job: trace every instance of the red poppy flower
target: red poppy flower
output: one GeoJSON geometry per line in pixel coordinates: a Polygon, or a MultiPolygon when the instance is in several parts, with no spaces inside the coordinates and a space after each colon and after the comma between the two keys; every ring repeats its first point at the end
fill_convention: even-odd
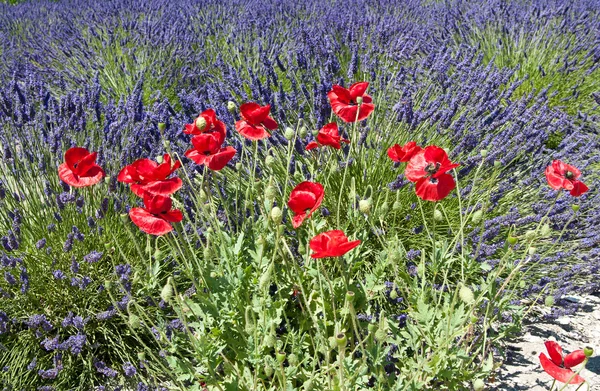
{"type": "Polygon", "coordinates": [[[362,243],[360,240],[350,241],[348,239],[342,230],[332,230],[319,234],[310,240],[309,245],[313,253],[310,257],[314,258],[337,257],[342,256],[362,243]]]}
{"type": "Polygon", "coordinates": [[[58,167],[58,173],[61,180],[70,186],[75,187],[84,187],[91,186],[101,181],[104,177],[105,173],[101,167],[96,164],[97,152],[90,153],[86,148],[74,147],[66,151],[65,156],[65,162],[58,167]]]}
{"type": "Polygon", "coordinates": [[[197,135],[205,133],[214,134],[218,135],[219,142],[222,144],[224,142],[226,135],[226,129],[225,124],[217,119],[215,111],[212,109],[208,109],[201,113],[194,122],[195,123],[185,125],[184,134],[197,135]]]}
{"type": "Polygon", "coordinates": [[[545,372],[555,379],[562,383],[577,384],[585,382],[583,378],[570,369],[571,368],[582,363],[586,357],[583,350],[577,350],[567,355],[563,358],[562,348],[555,341],[546,341],[545,345],[550,356],[550,360],[542,351],[539,356],[540,362],[545,372]]]}
{"type": "Polygon", "coordinates": [[[553,189],[558,190],[562,188],[566,190],[569,190],[571,195],[576,197],[581,195],[589,190],[585,184],[577,179],[580,177],[581,173],[576,167],[566,164],[559,160],[554,160],[551,165],[546,168],[545,173],[548,183],[553,189]]]}
{"type": "Polygon", "coordinates": [[[287,205],[295,214],[292,220],[292,224],[294,228],[298,228],[303,222],[303,221],[311,216],[321,204],[324,197],[324,189],[322,184],[318,183],[305,181],[297,185],[291,192],[287,205]]]}
{"type": "Polygon", "coordinates": [[[350,140],[346,139],[342,139],[340,135],[337,123],[333,122],[327,124],[320,129],[317,136],[317,141],[310,142],[306,147],[306,150],[310,150],[316,148],[320,146],[330,146],[336,149],[341,149],[341,142],[350,143],[350,140]]]}
{"type": "Polygon", "coordinates": [[[455,188],[456,184],[452,176],[446,173],[459,165],[451,162],[446,153],[442,148],[435,146],[429,146],[414,155],[409,161],[405,170],[405,175],[407,179],[415,183],[415,188],[417,196],[424,200],[433,201],[438,201],[444,198],[455,188]]]}
{"type": "Polygon", "coordinates": [[[210,169],[214,171],[222,170],[236,153],[236,150],[230,146],[222,148],[217,136],[210,134],[202,134],[192,137],[192,143],[194,148],[185,152],[185,156],[191,159],[196,163],[205,165],[210,169]]]}
{"type": "Polygon", "coordinates": [[[170,155],[164,154],[162,163],[158,163],[147,158],[139,159],[122,169],[117,177],[118,181],[129,184],[133,193],[142,198],[146,192],[153,194],[168,196],[172,194],[181,188],[182,182],[179,177],[168,178],[181,164],[177,160],[172,166],[170,155]]]}
{"type": "Polygon", "coordinates": [[[423,149],[413,141],[409,141],[403,146],[396,144],[391,147],[387,150],[388,157],[395,162],[407,162],[416,154],[423,149]]]}
{"type": "Polygon", "coordinates": [[[178,222],[182,221],[183,217],[181,210],[172,210],[172,202],[171,197],[146,193],[144,195],[144,208],[134,208],[130,209],[129,214],[132,221],[136,225],[144,232],[149,234],[158,236],[170,232],[173,228],[170,223],[178,222]]]}
{"type": "Polygon", "coordinates": [[[373,112],[375,107],[372,103],[372,97],[364,93],[365,92],[369,84],[368,82],[359,82],[351,85],[349,89],[344,88],[338,85],[334,85],[331,91],[328,92],[328,96],[332,109],[336,115],[346,122],[352,122],[361,121],[365,119],[373,112]],[[357,101],[359,97],[363,99],[359,109],[357,101]]]}
{"type": "Polygon", "coordinates": [[[242,119],[237,121],[235,125],[237,131],[246,138],[252,140],[258,140],[270,137],[270,133],[266,130],[275,130],[278,126],[274,119],[269,116],[270,109],[270,105],[261,106],[256,103],[250,102],[249,103],[245,103],[240,106],[241,115],[242,119]]]}

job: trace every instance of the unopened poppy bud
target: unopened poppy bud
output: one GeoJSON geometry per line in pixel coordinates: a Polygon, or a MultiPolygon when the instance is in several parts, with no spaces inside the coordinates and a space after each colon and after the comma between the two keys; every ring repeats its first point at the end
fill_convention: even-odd
{"type": "Polygon", "coordinates": [[[259,280],[259,289],[261,290],[265,290],[270,282],[273,269],[273,263],[271,263],[265,272],[261,276],[259,280]]]}
{"type": "Polygon", "coordinates": [[[156,260],[161,260],[162,258],[163,253],[160,249],[156,249],[153,255],[153,258],[156,260]]]}
{"type": "Polygon", "coordinates": [[[158,123],[158,129],[161,134],[162,135],[166,129],[166,124],[164,123],[158,123]]]}
{"type": "Polygon", "coordinates": [[[238,163],[240,162],[236,163],[235,167],[237,171],[240,171],[241,170],[243,166],[242,163],[238,163]]]}
{"type": "Polygon", "coordinates": [[[480,151],[480,155],[484,158],[487,157],[488,153],[489,152],[485,149],[483,149],[480,151]]]}
{"type": "Polygon", "coordinates": [[[273,335],[268,335],[265,337],[264,344],[265,346],[273,348],[276,344],[276,337],[273,335]]]}
{"type": "Polygon", "coordinates": [[[525,238],[529,240],[534,239],[536,235],[536,231],[534,230],[529,230],[525,232],[525,238]]]}
{"type": "Polygon", "coordinates": [[[498,168],[499,167],[502,165],[501,161],[497,160],[495,160],[494,163],[494,167],[498,168]]]}
{"type": "Polygon", "coordinates": [[[478,322],[479,318],[477,316],[473,315],[471,317],[471,323],[475,324],[476,323],[478,322]]]}
{"type": "Polygon", "coordinates": [[[265,198],[268,200],[274,200],[277,194],[277,190],[274,185],[269,185],[265,190],[265,198]]]}
{"type": "Polygon", "coordinates": [[[278,226],[278,231],[279,235],[283,235],[285,231],[286,226],[282,224],[278,226]]]}
{"type": "Polygon", "coordinates": [[[163,301],[168,302],[173,296],[173,288],[171,283],[173,279],[169,278],[167,282],[161,291],[161,292],[160,296],[163,301]]]}
{"type": "Polygon", "coordinates": [[[515,237],[511,235],[509,235],[507,239],[508,243],[512,245],[515,245],[516,244],[518,240],[517,237],[515,237]]]}
{"type": "Polygon", "coordinates": [[[346,300],[350,303],[352,303],[354,301],[355,297],[355,293],[352,291],[347,291],[346,294],[346,300]]]}
{"type": "Polygon", "coordinates": [[[571,207],[574,212],[578,212],[580,208],[580,206],[575,204],[571,205],[571,207]]]}
{"type": "Polygon", "coordinates": [[[365,214],[369,214],[370,212],[372,201],[370,198],[368,199],[359,201],[359,208],[360,212],[365,214]]]}
{"type": "Polygon", "coordinates": [[[163,140],[163,143],[165,147],[165,149],[169,150],[170,148],[170,141],[168,140],[163,140]]]}
{"type": "Polygon", "coordinates": [[[480,391],[484,390],[485,386],[485,384],[483,380],[481,379],[477,379],[473,381],[473,387],[474,391],[480,391]]]}
{"type": "Polygon", "coordinates": [[[282,351],[278,351],[276,354],[276,359],[279,364],[281,364],[285,361],[286,355],[286,353],[282,351]]]}
{"type": "Polygon", "coordinates": [[[298,248],[298,252],[301,254],[305,253],[306,249],[306,247],[301,243],[299,243],[298,248]]]}
{"type": "Polygon", "coordinates": [[[443,221],[443,217],[444,219],[442,212],[435,208],[433,216],[435,221],[443,221]]]}
{"type": "Polygon", "coordinates": [[[257,244],[261,245],[259,246],[264,246],[266,245],[266,241],[264,237],[261,234],[257,240],[257,244]]]}
{"type": "Polygon", "coordinates": [[[592,347],[588,346],[585,346],[583,350],[586,357],[588,358],[592,357],[593,353],[594,352],[592,347]]]}
{"type": "Polygon", "coordinates": [[[111,290],[112,286],[112,282],[108,280],[106,280],[103,285],[106,290],[111,290]]]}
{"type": "Polygon", "coordinates": [[[338,347],[340,349],[345,347],[347,342],[347,338],[345,334],[344,333],[340,333],[336,335],[336,343],[338,347]]]}
{"type": "Polygon", "coordinates": [[[388,337],[387,333],[384,329],[380,328],[375,332],[375,339],[380,342],[384,342],[387,338],[388,337]]]}
{"type": "Polygon", "coordinates": [[[144,352],[138,352],[137,355],[139,361],[145,361],[146,357],[144,352]]]}
{"type": "Polygon", "coordinates": [[[274,157],[270,155],[267,155],[266,159],[265,157],[265,165],[268,167],[272,167],[276,161],[274,157]]]}
{"type": "Polygon", "coordinates": [[[163,164],[163,156],[159,155],[155,157],[157,158],[156,159],[157,163],[161,164],[162,162],[163,164]]]}
{"type": "Polygon", "coordinates": [[[398,211],[401,210],[402,206],[400,202],[399,201],[395,201],[393,204],[392,208],[394,211],[398,211]]]}
{"type": "Polygon", "coordinates": [[[267,364],[265,364],[264,370],[265,374],[267,377],[271,377],[274,373],[274,369],[272,367],[268,362],[267,364]]]}
{"type": "Polygon", "coordinates": [[[395,289],[392,289],[390,292],[390,297],[393,301],[394,300],[398,298],[398,295],[395,289]]]}
{"type": "Polygon", "coordinates": [[[228,101],[227,105],[227,109],[230,113],[234,114],[237,109],[237,107],[235,103],[231,101],[228,101]]]}
{"type": "Polygon", "coordinates": [[[206,259],[210,259],[212,254],[211,248],[210,247],[206,247],[203,252],[203,257],[206,259]]]}
{"type": "Polygon", "coordinates": [[[527,284],[524,280],[522,280],[519,285],[521,289],[522,288],[526,288],[527,284]]]}
{"type": "Polygon", "coordinates": [[[137,315],[133,314],[130,314],[129,317],[128,321],[129,325],[132,329],[136,329],[140,327],[141,325],[140,319],[137,315]]]}
{"type": "Polygon", "coordinates": [[[276,224],[280,224],[282,220],[282,210],[278,207],[276,206],[272,208],[271,213],[271,217],[272,221],[276,224]]]}
{"type": "Polygon", "coordinates": [[[294,137],[294,133],[295,133],[293,129],[289,127],[286,127],[284,131],[284,137],[288,140],[292,140],[294,137]]]}
{"type": "Polygon", "coordinates": [[[301,138],[305,138],[308,134],[308,128],[307,130],[306,126],[301,126],[299,130],[299,135],[301,138]]]}
{"type": "Polygon", "coordinates": [[[195,124],[196,128],[200,131],[203,132],[208,124],[205,118],[201,116],[200,116],[196,119],[195,124]]]}
{"type": "Polygon", "coordinates": [[[312,379],[308,379],[308,380],[304,382],[304,391],[312,391],[313,389],[313,383],[312,379]]]}
{"type": "Polygon", "coordinates": [[[361,105],[363,102],[363,98],[360,96],[359,95],[356,99],[356,103],[359,105],[361,105]]]}
{"type": "Polygon", "coordinates": [[[536,247],[530,247],[528,250],[529,255],[534,255],[536,252],[537,251],[536,247]]]}
{"type": "Polygon", "coordinates": [[[474,300],[474,294],[472,290],[468,287],[466,285],[462,285],[459,291],[459,296],[464,303],[469,304],[473,302],[474,300]]]}
{"type": "Polygon", "coordinates": [[[478,210],[474,212],[472,218],[472,222],[476,224],[480,222],[483,216],[483,212],[482,210],[478,210]]]}
{"type": "Polygon", "coordinates": [[[389,211],[389,204],[388,202],[384,202],[381,206],[379,210],[379,211],[382,216],[385,216],[389,211]]]}
{"type": "Polygon", "coordinates": [[[544,299],[544,304],[549,307],[552,307],[554,305],[555,301],[553,296],[546,296],[545,301],[544,299]]]}
{"type": "Polygon", "coordinates": [[[546,223],[542,226],[540,231],[542,236],[546,236],[550,235],[551,231],[552,231],[550,225],[546,223]]]}
{"type": "Polygon", "coordinates": [[[297,366],[299,363],[299,359],[297,355],[293,353],[291,353],[288,357],[288,363],[292,366],[297,366]]]}

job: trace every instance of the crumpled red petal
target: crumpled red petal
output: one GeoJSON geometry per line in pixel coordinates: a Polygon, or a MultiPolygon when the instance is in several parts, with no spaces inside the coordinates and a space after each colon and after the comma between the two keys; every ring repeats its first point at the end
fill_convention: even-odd
{"type": "Polygon", "coordinates": [[[549,359],[547,357],[544,353],[540,353],[539,357],[543,370],[553,378],[562,383],[575,384],[580,384],[586,381],[583,378],[571,370],[567,369],[561,368],[549,359]]]}
{"type": "Polygon", "coordinates": [[[171,232],[173,228],[170,223],[152,214],[144,209],[140,208],[131,208],[129,214],[129,215],[133,223],[139,227],[143,232],[153,235],[158,236],[171,232]]]}

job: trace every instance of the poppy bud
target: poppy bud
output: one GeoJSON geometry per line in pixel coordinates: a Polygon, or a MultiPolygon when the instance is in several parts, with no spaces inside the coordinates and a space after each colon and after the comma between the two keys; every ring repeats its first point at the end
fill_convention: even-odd
{"type": "Polygon", "coordinates": [[[474,300],[474,294],[472,290],[468,287],[466,285],[462,285],[459,291],[459,296],[463,302],[467,303],[468,304],[472,303],[474,300]]]}
{"type": "Polygon", "coordinates": [[[530,247],[528,251],[529,255],[533,255],[535,254],[537,249],[535,248],[537,247],[530,247]]]}
{"type": "Polygon", "coordinates": [[[294,131],[292,128],[288,127],[286,127],[284,133],[284,137],[288,140],[292,140],[294,137],[294,131]]]}
{"type": "Polygon", "coordinates": [[[265,198],[268,200],[274,200],[277,194],[277,190],[274,185],[269,185],[265,190],[265,198]]]}
{"type": "Polygon", "coordinates": [[[250,334],[254,331],[254,327],[252,315],[252,306],[248,305],[245,310],[245,315],[244,313],[245,319],[245,331],[250,334]]]}
{"type": "Polygon", "coordinates": [[[276,224],[280,224],[282,220],[282,210],[278,207],[276,206],[272,208],[271,213],[271,217],[272,221],[276,224]]]}
{"type": "Polygon", "coordinates": [[[264,345],[270,348],[274,347],[276,344],[276,340],[275,336],[271,335],[266,336],[264,341],[264,345]]]}
{"type": "Polygon", "coordinates": [[[384,342],[387,338],[388,337],[387,333],[384,329],[380,328],[375,332],[375,339],[380,342],[384,342]]]}
{"type": "Polygon", "coordinates": [[[501,161],[495,160],[494,163],[494,167],[498,168],[499,167],[502,165],[501,161]]]}
{"type": "Polygon", "coordinates": [[[304,391],[312,391],[313,388],[313,384],[312,379],[308,379],[308,380],[304,382],[304,391]]]}
{"type": "Polygon", "coordinates": [[[157,248],[154,253],[153,256],[154,259],[157,260],[161,260],[162,258],[163,252],[159,249],[157,248]]]}
{"type": "Polygon", "coordinates": [[[273,375],[274,371],[274,370],[270,364],[268,362],[266,365],[265,363],[264,371],[265,375],[269,378],[273,375]]]}
{"type": "Polygon", "coordinates": [[[482,149],[480,152],[480,154],[483,158],[487,157],[488,151],[486,149],[482,149]]]}
{"type": "Polygon", "coordinates": [[[159,155],[160,156],[156,156],[156,159],[157,163],[161,164],[162,162],[163,164],[163,156],[159,155]]]}
{"type": "Polygon", "coordinates": [[[140,327],[141,324],[140,319],[137,315],[133,314],[130,314],[129,317],[128,321],[129,325],[132,329],[136,329],[140,327]]]}
{"type": "Polygon", "coordinates": [[[485,384],[483,380],[481,379],[477,379],[473,381],[473,387],[474,391],[481,391],[485,388],[485,384]]]}
{"type": "Polygon", "coordinates": [[[363,102],[363,98],[362,96],[358,96],[356,99],[356,101],[357,105],[361,105],[363,102]]]}
{"type": "Polygon", "coordinates": [[[478,322],[479,318],[477,316],[473,315],[471,317],[471,323],[475,324],[476,323],[478,322]]]}
{"type": "Polygon", "coordinates": [[[553,296],[547,296],[544,301],[544,304],[549,307],[552,307],[554,305],[555,301],[553,296]]]}
{"type": "Polygon", "coordinates": [[[515,237],[511,235],[509,235],[507,239],[508,243],[512,245],[515,245],[516,244],[518,240],[517,237],[515,237]]]}
{"type": "Polygon", "coordinates": [[[382,216],[385,216],[389,211],[389,204],[388,202],[384,202],[381,206],[379,210],[379,211],[382,216]]]}
{"type": "Polygon", "coordinates": [[[200,116],[196,119],[195,124],[196,128],[201,132],[205,130],[205,129],[208,124],[205,118],[201,116],[200,116]]]}
{"type": "Polygon", "coordinates": [[[526,288],[527,284],[524,280],[522,280],[519,285],[522,289],[526,288]]]}
{"type": "Polygon", "coordinates": [[[443,217],[444,219],[442,212],[436,209],[435,208],[433,216],[435,221],[443,221],[443,217]]]}
{"type": "Polygon", "coordinates": [[[530,240],[534,239],[536,235],[536,231],[534,230],[529,230],[525,232],[525,238],[529,240],[530,240]]]}
{"type": "Polygon", "coordinates": [[[472,222],[476,224],[480,222],[483,216],[483,212],[482,210],[478,210],[474,212],[472,218],[472,222]]]}
{"type": "Polygon", "coordinates": [[[589,358],[593,355],[593,348],[589,346],[585,346],[583,350],[586,357],[589,358]]]}
{"type": "Polygon", "coordinates": [[[395,201],[392,207],[392,208],[394,211],[398,211],[401,210],[402,206],[400,202],[399,201],[395,201]]]}
{"type": "Polygon", "coordinates": [[[235,166],[236,170],[240,171],[241,170],[243,166],[242,163],[237,162],[235,166]]]}
{"type": "Polygon", "coordinates": [[[575,204],[571,205],[571,207],[574,212],[578,212],[580,208],[580,206],[575,204]]]}
{"type": "Polygon", "coordinates": [[[212,254],[211,249],[209,246],[205,248],[203,252],[203,257],[206,259],[210,259],[212,254]]]}
{"type": "Polygon", "coordinates": [[[301,255],[302,254],[306,252],[306,247],[301,243],[299,243],[298,247],[298,251],[301,255]]]}
{"type": "Polygon", "coordinates": [[[392,289],[390,293],[390,297],[393,301],[394,300],[398,298],[398,295],[395,289],[392,289]]]}
{"type": "Polygon", "coordinates": [[[541,227],[541,231],[540,231],[542,236],[546,236],[550,235],[551,231],[552,231],[550,225],[546,223],[541,227]]]}
{"type": "Polygon", "coordinates": [[[162,135],[166,129],[166,124],[164,123],[158,123],[158,129],[161,134],[162,135]]]}
{"type": "Polygon", "coordinates": [[[278,230],[279,235],[283,235],[284,231],[285,233],[285,227],[286,229],[285,225],[281,224],[283,225],[279,225],[278,230]]]}
{"type": "Polygon", "coordinates": [[[368,199],[359,201],[359,211],[365,214],[369,214],[370,212],[372,202],[371,198],[368,199]]]}
{"type": "Polygon", "coordinates": [[[267,167],[271,167],[273,166],[275,162],[275,158],[273,157],[274,156],[268,155],[267,156],[265,159],[265,164],[267,167]]]}
{"type": "Polygon", "coordinates": [[[293,353],[288,356],[288,363],[292,366],[297,366],[299,363],[299,359],[297,355],[293,353]]]}
{"type": "Polygon", "coordinates": [[[261,276],[259,280],[259,289],[262,290],[266,289],[268,285],[270,282],[273,269],[273,263],[271,263],[265,272],[261,276]]]}
{"type": "Polygon", "coordinates": [[[205,203],[207,200],[207,196],[204,190],[201,189],[199,193],[199,200],[201,203],[205,203]]]}
{"type": "Polygon", "coordinates": [[[258,237],[257,244],[261,246],[265,246],[266,245],[266,241],[264,237],[262,235],[258,237]]]}
{"type": "Polygon", "coordinates": [[[163,288],[160,295],[161,299],[167,302],[173,297],[173,289],[172,284],[173,280],[170,276],[166,284],[163,288]]]}
{"type": "Polygon", "coordinates": [[[317,129],[313,129],[311,133],[312,133],[313,136],[317,137],[319,133],[319,130],[317,129]]]}
{"type": "Polygon", "coordinates": [[[307,130],[306,126],[301,126],[299,130],[299,135],[301,138],[305,138],[308,134],[308,128],[307,130]]]}
{"type": "Polygon", "coordinates": [[[106,290],[111,290],[112,286],[112,282],[108,280],[106,280],[103,285],[106,290]]]}
{"type": "Polygon", "coordinates": [[[285,361],[286,355],[286,353],[282,351],[278,351],[276,354],[276,359],[279,364],[281,364],[285,361]]]}
{"type": "Polygon", "coordinates": [[[345,334],[344,333],[340,333],[336,335],[336,343],[338,347],[338,348],[342,349],[346,346],[347,340],[347,338],[345,334]]]}
{"type": "Polygon", "coordinates": [[[144,352],[138,352],[137,355],[139,361],[145,361],[146,357],[144,352]]]}
{"type": "Polygon", "coordinates": [[[227,105],[227,109],[230,113],[234,114],[237,109],[237,107],[235,103],[231,101],[228,101],[227,105]]]}

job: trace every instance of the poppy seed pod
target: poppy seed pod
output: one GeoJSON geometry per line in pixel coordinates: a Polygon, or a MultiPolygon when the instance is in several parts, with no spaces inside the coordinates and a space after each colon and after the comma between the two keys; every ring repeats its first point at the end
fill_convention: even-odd
{"type": "Polygon", "coordinates": [[[338,347],[339,348],[341,349],[345,347],[347,342],[347,338],[345,334],[344,333],[340,333],[336,335],[336,343],[338,347]]]}
{"type": "Polygon", "coordinates": [[[347,291],[346,294],[346,300],[350,303],[352,303],[354,301],[355,297],[355,293],[352,291],[347,291]]]}
{"type": "Polygon", "coordinates": [[[166,129],[166,124],[164,123],[158,123],[158,129],[161,134],[162,135],[166,129]]]}
{"type": "Polygon", "coordinates": [[[279,364],[281,364],[285,361],[286,355],[286,353],[282,351],[278,351],[276,354],[276,359],[279,364]]]}
{"type": "Polygon", "coordinates": [[[276,206],[272,208],[271,213],[271,217],[272,221],[276,224],[280,224],[282,220],[282,210],[278,207],[276,206]]]}
{"type": "Polygon", "coordinates": [[[284,133],[284,137],[288,140],[292,140],[294,137],[295,132],[294,131],[291,127],[286,127],[284,133]]]}
{"type": "Polygon", "coordinates": [[[480,155],[484,158],[487,157],[488,153],[489,152],[485,149],[483,149],[480,151],[480,155]]]}
{"type": "Polygon", "coordinates": [[[575,204],[571,205],[571,207],[574,212],[578,212],[580,208],[580,206],[575,204]]]}
{"type": "Polygon", "coordinates": [[[518,238],[511,235],[509,235],[507,239],[508,243],[512,245],[514,245],[518,242],[518,238]]]}
{"type": "Polygon", "coordinates": [[[232,114],[236,112],[237,108],[236,104],[232,101],[228,101],[227,106],[227,110],[232,114]]]}
{"type": "Polygon", "coordinates": [[[357,98],[356,96],[356,101],[357,105],[361,105],[363,102],[363,98],[362,96],[358,96],[357,98]]]}
{"type": "Polygon", "coordinates": [[[592,357],[593,353],[594,352],[592,347],[588,346],[586,346],[583,350],[586,357],[588,358],[592,357]]]}

